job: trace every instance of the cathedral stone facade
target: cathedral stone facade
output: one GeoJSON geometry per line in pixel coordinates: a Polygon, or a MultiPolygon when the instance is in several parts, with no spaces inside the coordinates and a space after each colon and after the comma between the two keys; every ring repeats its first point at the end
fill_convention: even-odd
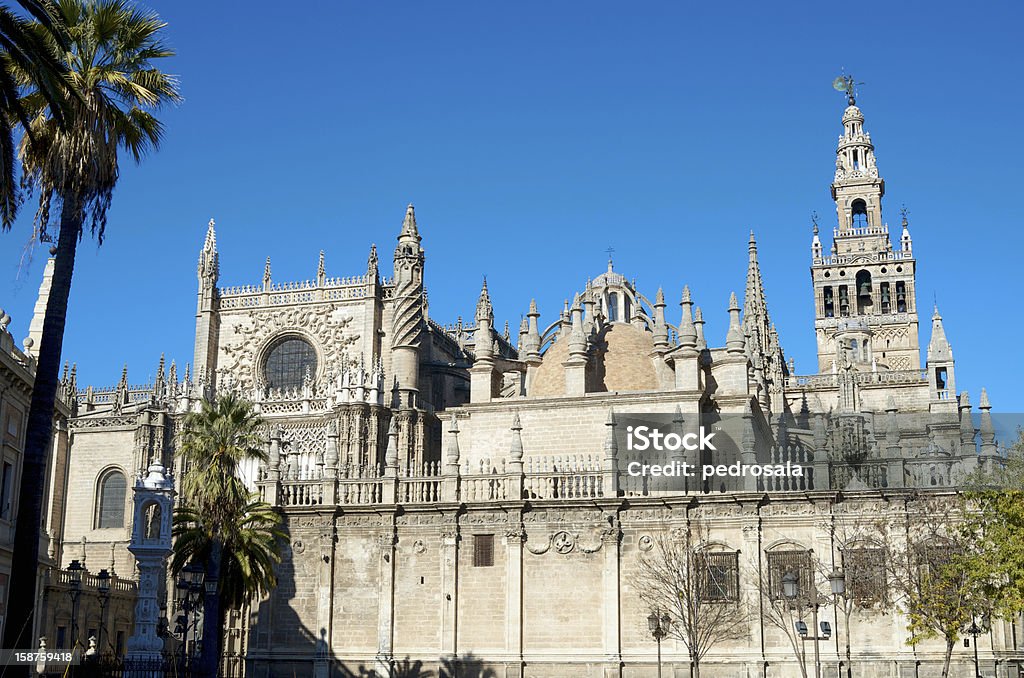
{"type": "MultiPolygon", "coordinates": [[[[117,387],[81,389],[69,420],[71,465],[60,563],[74,558],[130,572],[128,496],[114,491],[156,460],[173,465],[176,425],[203,398],[232,390],[253,401],[265,419],[268,462],[239,469],[254,491],[282,511],[288,535],[276,590],[233,617],[227,644],[231,674],[250,676],[356,676],[417,660],[435,671],[444,662],[480,667],[482,675],[523,678],[656,676],[656,643],[649,630],[640,564],[661,540],[698,521],[707,552],[715,554],[729,598],[756,612],[735,621],[742,632],[715,645],[700,666],[706,677],[800,676],[792,631],[768,621],[781,576],[797,569],[805,585],[828,592],[822,568],[855,570],[850,544],[835,526],[904,513],[924,495],[951,496],[959,479],[1000,456],[984,391],[974,419],[966,393],[955,392],[955,363],[938,310],[925,311],[931,334],[922,367],[914,257],[908,221],[893,235],[881,216],[884,188],[862,113],[852,100],[843,115],[832,188],[838,218],[828,245],[815,223],[810,264],[818,355],[815,374],[794,375],[769,312],[753,233],[746,242],[750,259],[741,297],[696,299],[687,287],[678,294],[638,289],[612,265],[569,293],[565,308],[540,310],[532,301],[517,333],[497,330],[485,280],[472,323],[438,324],[428,315],[424,241],[411,204],[399,229],[392,268],[385,277],[372,246],[365,271],[351,277],[328,277],[322,254],[315,280],[275,283],[269,258],[260,285],[219,286],[219,251],[212,220],[199,258],[194,361],[181,372],[161,359],[154,384],[132,386],[124,372],[117,387]],[[625,472],[640,456],[623,444],[624,421],[654,413],[665,415],[682,432],[729,424],[737,463],[800,466],[800,476],[723,476],[675,483],[625,472]],[[724,347],[707,344],[704,323],[729,328],[724,347]]],[[[853,676],[938,677],[942,644],[907,645],[906,617],[898,608],[855,606],[847,618],[832,603],[818,610],[836,632],[817,646],[825,672],[845,671],[847,643],[853,676]]],[[[1001,621],[979,639],[985,675],[1017,676],[1019,627],[1001,621]]],[[[661,644],[665,675],[689,676],[690,658],[683,643],[669,636],[661,644]]],[[[705,464],[704,451],[648,457],[705,464]]],[[[954,675],[968,675],[969,650],[956,649],[954,675]]]]}

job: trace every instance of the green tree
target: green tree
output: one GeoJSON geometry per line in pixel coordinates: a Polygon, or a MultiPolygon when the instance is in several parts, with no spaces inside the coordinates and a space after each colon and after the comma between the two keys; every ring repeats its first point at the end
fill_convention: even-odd
{"type": "Polygon", "coordinates": [[[907,500],[904,524],[879,522],[878,530],[887,552],[888,579],[896,602],[904,609],[908,620],[909,644],[913,645],[936,638],[944,643],[944,656],[941,677],[948,678],[953,649],[975,618],[990,614],[992,610],[987,594],[988,573],[977,569],[978,555],[975,536],[967,527],[970,521],[957,497],[937,496],[907,500]]]}
{"type": "Polygon", "coordinates": [[[279,544],[284,535],[280,528],[280,517],[268,504],[255,501],[237,472],[240,463],[248,459],[267,460],[261,431],[264,423],[249,402],[230,394],[202,402],[200,410],[186,415],[177,452],[183,464],[182,505],[175,513],[175,540],[172,570],[176,575],[190,560],[205,564],[207,579],[217,580],[217,594],[204,600],[204,620],[216,620],[203,625],[203,655],[201,661],[205,675],[215,675],[222,640],[221,631],[227,608],[240,606],[253,596],[270,590],[276,583],[274,567],[280,561],[279,544]]]}
{"type": "Polygon", "coordinates": [[[51,435],[66,316],[77,246],[86,227],[102,242],[107,213],[119,173],[118,151],[125,149],[137,163],[161,141],[163,126],[149,111],[179,99],[176,80],[155,67],[153,63],[174,53],[160,41],[165,24],[155,14],[137,10],[122,0],[59,0],[54,6],[55,17],[67,28],[67,48],[39,21],[29,27],[59,57],[69,72],[62,96],[66,103],[63,119],[36,84],[37,78],[14,61],[7,62],[19,84],[30,91],[21,101],[30,119],[29,131],[22,138],[19,150],[26,185],[39,193],[36,227],[41,238],[49,234],[51,211],[59,209],[53,278],[45,314],[28,420],[14,547],[19,556],[12,566],[6,647],[29,647],[36,581],[45,469],[51,435]]]}
{"type": "Polygon", "coordinates": [[[971,565],[975,570],[996,615],[1007,618],[1024,611],[1024,432],[1020,432],[1020,437],[1007,457],[995,460],[988,466],[971,475],[965,484],[965,507],[968,519],[964,527],[965,534],[974,541],[971,565]]]}
{"type": "Polygon", "coordinates": [[[10,228],[16,215],[20,197],[15,172],[16,138],[17,122],[24,129],[29,127],[29,118],[21,99],[23,88],[19,80],[30,79],[35,90],[45,99],[55,112],[59,121],[65,120],[66,94],[65,90],[67,69],[52,48],[57,44],[64,50],[68,46],[66,28],[51,10],[48,2],[37,0],[19,0],[20,7],[37,21],[42,31],[48,31],[52,40],[43,40],[40,32],[25,18],[4,5],[0,5],[0,224],[5,229],[10,228]]]}

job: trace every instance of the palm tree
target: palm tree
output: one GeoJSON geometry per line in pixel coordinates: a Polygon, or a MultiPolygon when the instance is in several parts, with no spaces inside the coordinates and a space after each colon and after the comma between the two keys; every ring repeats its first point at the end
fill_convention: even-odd
{"type": "Polygon", "coordinates": [[[40,237],[48,234],[52,207],[60,210],[52,285],[45,313],[27,429],[14,547],[19,556],[12,565],[5,647],[31,647],[31,634],[46,463],[51,434],[67,307],[77,245],[87,225],[101,243],[107,214],[118,175],[118,151],[124,148],[136,162],[161,141],[162,125],[148,110],[179,100],[176,79],[157,69],[152,63],[174,53],[160,41],[165,24],[154,14],[136,10],[123,0],[59,0],[54,6],[55,16],[68,30],[68,48],[64,50],[43,23],[35,22],[30,28],[58,54],[70,73],[62,97],[66,104],[64,124],[31,75],[16,63],[8,63],[20,84],[31,91],[22,101],[30,119],[29,133],[23,136],[19,151],[28,187],[39,191],[39,205],[36,222],[40,237]]]}
{"type": "Polygon", "coordinates": [[[23,89],[19,83],[18,73],[31,77],[35,90],[41,94],[52,108],[58,121],[65,120],[65,91],[67,68],[51,48],[55,43],[65,50],[68,45],[65,26],[58,20],[47,2],[38,0],[19,0],[20,6],[52,35],[52,41],[44,40],[28,20],[15,13],[7,6],[0,6],[0,226],[5,230],[11,228],[19,203],[19,193],[15,177],[15,123],[19,122],[24,129],[29,127],[28,115],[20,99],[23,89]]]}
{"type": "Polygon", "coordinates": [[[204,675],[215,675],[220,649],[223,616],[227,605],[239,606],[254,594],[266,591],[275,584],[274,565],[279,562],[278,539],[284,535],[279,528],[280,518],[266,503],[255,502],[237,471],[239,464],[248,459],[267,460],[260,428],[265,424],[248,402],[228,393],[212,401],[203,400],[200,410],[185,416],[178,453],[183,463],[182,505],[175,517],[177,542],[171,569],[176,572],[192,559],[206,564],[206,579],[217,581],[217,593],[204,600],[204,619],[217,622],[203,624],[201,670],[204,675]]]}
{"type": "MultiPolygon", "coordinates": [[[[287,536],[280,526],[281,516],[266,502],[251,501],[239,509],[218,534],[222,543],[222,558],[219,571],[219,607],[216,628],[223,628],[227,609],[239,609],[247,602],[270,591],[277,583],[275,567],[281,560],[279,541],[287,536]]],[[[206,515],[188,506],[182,506],[175,510],[173,527],[174,545],[170,568],[175,577],[190,563],[208,563],[211,558],[215,532],[206,515]]]]}

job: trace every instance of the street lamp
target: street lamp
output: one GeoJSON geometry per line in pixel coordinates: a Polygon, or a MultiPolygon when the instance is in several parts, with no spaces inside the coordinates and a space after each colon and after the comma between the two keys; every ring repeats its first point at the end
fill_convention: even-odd
{"type": "Polygon", "coordinates": [[[661,640],[667,636],[671,623],[671,619],[667,613],[659,615],[656,611],[654,611],[647,617],[650,632],[657,642],[657,672],[658,678],[662,678],[661,640]]]}
{"type": "MultiPolygon", "coordinates": [[[[977,618],[972,615],[971,625],[963,629],[964,632],[972,636],[974,649],[975,678],[981,678],[978,649],[978,636],[986,633],[988,629],[986,621],[984,617],[982,619],[982,624],[978,624],[977,618]]],[[[969,643],[965,638],[965,646],[969,643]]]]}
{"type": "Polygon", "coordinates": [[[85,569],[78,559],[74,559],[65,570],[68,574],[69,588],[69,594],[72,600],[71,630],[72,634],[72,650],[74,650],[78,642],[78,612],[79,600],[81,592],[82,578],[85,569]]]}
{"type": "MultiPolygon", "coordinates": [[[[820,654],[818,640],[828,640],[831,636],[831,628],[828,622],[818,622],[818,608],[820,604],[816,590],[812,591],[813,599],[809,596],[799,602],[800,604],[805,603],[812,609],[812,622],[815,635],[809,635],[809,630],[805,622],[801,619],[794,623],[795,629],[803,642],[814,641],[814,658],[815,678],[821,678],[820,654]],[[821,635],[817,635],[820,627],[821,635]]],[[[783,595],[793,606],[797,605],[800,597],[799,577],[795,572],[789,571],[782,577],[783,595]]],[[[802,663],[806,664],[802,657],[802,663]]]]}
{"type": "Polygon", "coordinates": [[[837,609],[842,598],[843,602],[843,610],[846,623],[846,629],[845,648],[847,677],[852,678],[852,665],[850,637],[851,639],[849,610],[846,602],[847,596],[846,577],[845,573],[842,569],[836,568],[828,576],[834,603],[837,609]]]}
{"type": "Polygon", "coordinates": [[[193,658],[198,638],[197,633],[198,623],[199,599],[204,590],[204,568],[195,563],[191,563],[183,568],[175,584],[178,596],[178,608],[183,612],[176,617],[176,623],[173,634],[180,637],[182,648],[182,661],[186,669],[190,663],[189,659],[193,658]],[[188,629],[192,630],[193,641],[192,652],[188,652],[188,629]]]}
{"type": "Polygon", "coordinates": [[[97,589],[100,595],[100,619],[97,643],[102,648],[102,636],[106,622],[106,612],[109,601],[111,581],[111,576],[107,569],[101,569],[97,576],[97,589]]]}

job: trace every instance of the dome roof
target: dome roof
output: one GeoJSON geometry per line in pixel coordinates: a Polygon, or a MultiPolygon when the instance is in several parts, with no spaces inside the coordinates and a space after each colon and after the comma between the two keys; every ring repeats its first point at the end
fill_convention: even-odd
{"type": "MultiPolygon", "coordinates": [[[[586,392],[634,391],[653,390],[658,389],[658,382],[651,356],[654,350],[653,339],[650,333],[626,323],[613,323],[604,327],[598,335],[588,365],[586,383],[586,392]]],[[[568,336],[563,336],[548,349],[533,381],[529,396],[560,396],[565,394],[565,377],[563,364],[568,358],[568,336]]]]}

